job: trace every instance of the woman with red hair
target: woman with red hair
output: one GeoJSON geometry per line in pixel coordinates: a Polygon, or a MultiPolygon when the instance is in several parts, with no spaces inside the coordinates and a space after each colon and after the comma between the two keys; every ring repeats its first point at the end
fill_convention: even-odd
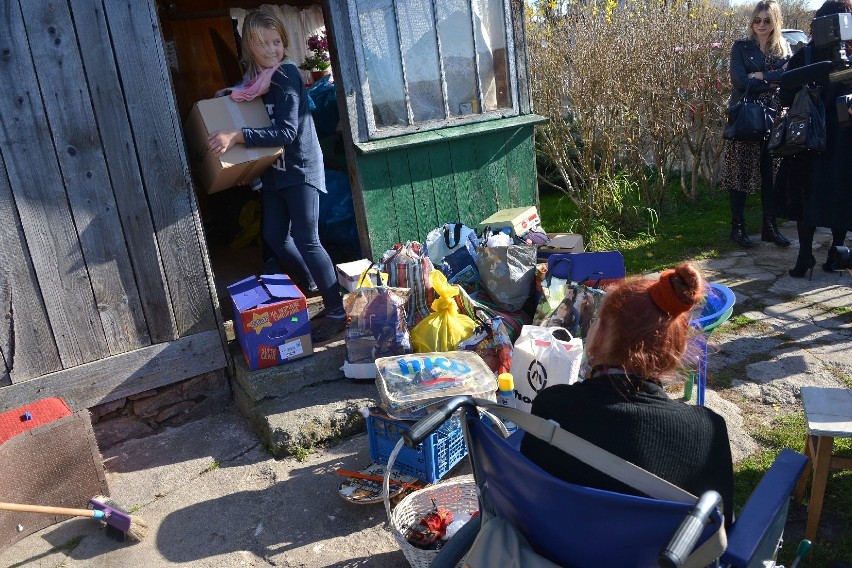
{"type": "MultiPolygon", "coordinates": [[[[733,468],[727,429],[723,418],[706,407],[690,405],[669,399],[660,380],[679,367],[688,340],[690,311],[704,298],[704,280],[692,264],[684,263],[662,273],[659,279],[630,278],[609,291],[602,301],[598,317],[592,325],[586,340],[586,356],[592,371],[584,381],[570,385],[557,385],[542,390],[533,401],[532,414],[559,422],[562,428],[696,495],[708,490],[716,490],[722,495],[727,524],[732,520],[733,492],[733,468]]],[[[524,436],[521,452],[552,475],[575,484],[622,493],[636,494],[635,490],[605,475],[533,436],[524,436]]]]}

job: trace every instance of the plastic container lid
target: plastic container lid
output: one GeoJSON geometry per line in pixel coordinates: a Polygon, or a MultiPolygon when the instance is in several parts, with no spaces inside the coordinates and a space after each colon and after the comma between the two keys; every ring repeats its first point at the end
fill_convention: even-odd
{"type": "Polygon", "coordinates": [[[462,395],[471,395],[496,390],[494,374],[477,353],[465,351],[417,353],[380,358],[376,360],[377,374],[377,384],[383,407],[387,410],[409,407],[415,402],[438,398],[462,395]]]}
{"type": "Polygon", "coordinates": [[[513,375],[510,373],[502,373],[497,377],[498,385],[498,390],[503,392],[514,391],[514,384],[513,375]]]}

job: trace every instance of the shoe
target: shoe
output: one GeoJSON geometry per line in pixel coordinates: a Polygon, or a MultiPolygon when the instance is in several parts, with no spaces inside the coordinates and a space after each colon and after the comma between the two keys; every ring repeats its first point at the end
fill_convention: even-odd
{"type": "Polygon", "coordinates": [[[791,243],[787,238],[778,231],[775,220],[770,220],[764,219],[761,234],[761,240],[765,242],[772,242],[776,245],[782,247],[788,247],[791,243]]]}
{"type": "Polygon", "coordinates": [[[788,271],[788,272],[791,277],[798,278],[804,277],[805,273],[809,271],[809,280],[812,279],[813,269],[816,263],[815,257],[812,254],[807,257],[797,257],[796,266],[788,271]]]}
{"type": "Polygon", "coordinates": [[[744,247],[751,247],[754,243],[751,241],[746,233],[744,221],[743,219],[735,219],[731,221],[732,227],[730,238],[732,241],[744,247]]]}
{"type": "Polygon", "coordinates": [[[321,323],[312,331],[312,337],[315,342],[323,342],[331,339],[346,329],[347,318],[339,318],[325,317],[321,323]]]}

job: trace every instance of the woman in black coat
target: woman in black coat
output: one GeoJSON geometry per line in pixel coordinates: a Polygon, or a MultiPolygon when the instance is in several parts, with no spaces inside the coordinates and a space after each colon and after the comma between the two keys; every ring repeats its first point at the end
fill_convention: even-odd
{"type": "MultiPolygon", "coordinates": [[[[780,6],[776,0],[761,0],[754,7],[749,25],[748,37],[735,42],[731,50],[730,71],[732,86],[730,105],[743,99],[747,88],[749,97],[756,97],[766,106],[777,110],[780,106],[778,99],[778,82],[784,71],[783,67],[790,57],[790,46],[781,34],[782,18],[780,6]]],[[[746,195],[755,193],[760,189],[763,217],[761,240],[774,243],[779,246],[789,246],[790,242],[777,229],[775,217],[773,194],[773,178],[779,164],[770,157],[765,142],[725,140],[723,153],[722,187],[729,192],[732,218],[731,240],[743,246],[752,246],[745,229],[744,214],[746,195]]]]}
{"type": "MultiPolygon", "coordinates": [[[[791,276],[799,278],[812,271],[817,261],[812,252],[813,239],[817,225],[832,228],[832,246],[842,246],[848,230],[852,230],[852,126],[840,127],[835,102],[838,96],[852,94],[852,84],[830,83],[827,75],[808,77],[820,86],[822,103],[825,110],[826,134],[826,150],[816,155],[804,154],[784,158],[776,180],[776,206],[783,217],[796,220],[799,243],[799,251],[795,267],[788,272],[791,276]]],[[[812,42],[793,56],[788,65],[789,71],[805,66],[806,49],[811,50],[811,62],[831,61],[832,47],[814,48],[812,42]]],[[[815,18],[840,13],[852,13],[852,0],[828,0],[816,11],[815,18]]],[[[801,85],[788,85],[786,80],[781,93],[781,101],[784,106],[789,106],[801,85]]],[[[831,272],[833,268],[830,256],[822,266],[825,271],[831,272]]],[[[852,42],[847,42],[846,53],[852,55],[852,42]]]]}

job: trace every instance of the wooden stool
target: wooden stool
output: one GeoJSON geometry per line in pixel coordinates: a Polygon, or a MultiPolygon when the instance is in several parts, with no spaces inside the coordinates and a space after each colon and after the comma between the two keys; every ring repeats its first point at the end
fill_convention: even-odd
{"type": "Polygon", "coordinates": [[[829,469],[852,469],[852,458],[837,457],[832,454],[834,438],[852,438],[852,390],[843,388],[802,387],[801,394],[807,425],[808,433],[805,445],[805,453],[810,459],[797,484],[795,495],[796,502],[801,502],[811,469],[813,470],[813,480],[808,506],[808,516],[804,537],[815,543],[829,469]]]}

